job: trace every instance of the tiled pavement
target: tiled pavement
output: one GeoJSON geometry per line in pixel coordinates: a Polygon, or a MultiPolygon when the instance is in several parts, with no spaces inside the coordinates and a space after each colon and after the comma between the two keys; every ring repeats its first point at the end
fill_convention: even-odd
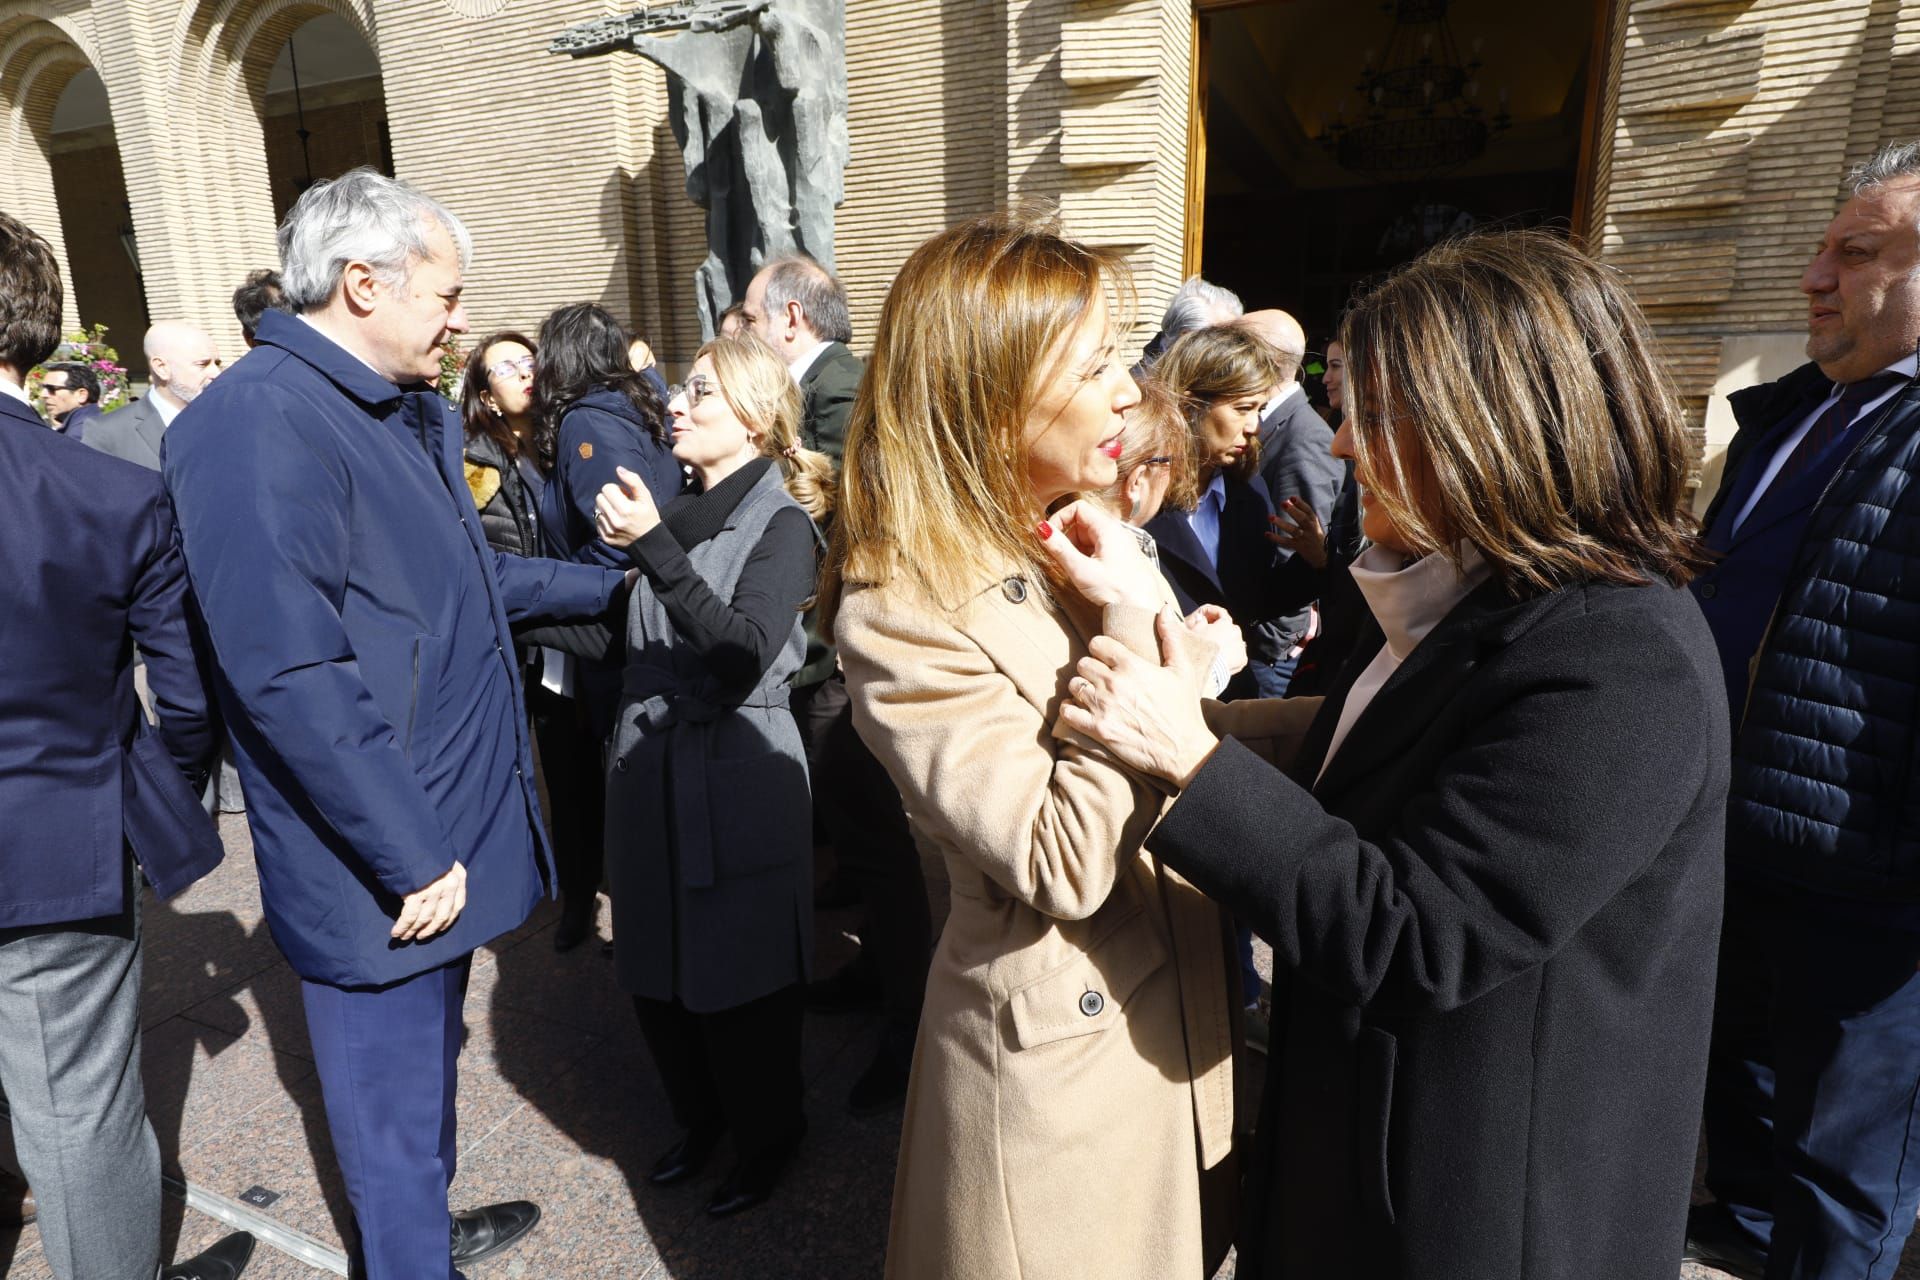
{"type": "MultiPolygon", "coordinates": [[[[689,1187],[662,1191],[644,1182],[644,1171],[675,1136],[628,1007],[612,981],[610,959],[592,942],[562,957],[549,944],[556,911],[547,905],[528,925],[475,956],[459,1102],[461,1151],[455,1206],[527,1196],[542,1203],[544,1222],[522,1246],[470,1270],[474,1280],[562,1277],[579,1280],[859,1280],[879,1276],[898,1130],[898,1118],[854,1119],[841,1106],[844,1094],[867,1060],[877,1029],[869,1018],[808,1018],[804,1051],[811,1134],[774,1202],[731,1221],[713,1222],[701,1210],[715,1173],[689,1187]]],[[[337,1249],[346,1201],[336,1178],[295,980],[265,933],[244,820],[221,820],[230,855],[222,869],[168,905],[146,900],[145,1056],[149,1108],[166,1164],[196,1184],[231,1197],[258,1185],[280,1195],[268,1212],[282,1223],[337,1249]]],[[[185,1257],[217,1239],[227,1228],[169,1197],[165,1202],[165,1254],[185,1257]]],[[[19,1235],[0,1232],[0,1277],[52,1280],[32,1228],[19,1235]]],[[[318,1280],[328,1274],[262,1246],[247,1280],[318,1280]]],[[[820,917],[820,973],[848,956],[851,912],[820,917]]],[[[1919,1245],[1910,1249],[1898,1280],[1920,1280],[1919,1245]]],[[[1721,1273],[1687,1266],[1681,1280],[1717,1280],[1721,1273]]]]}

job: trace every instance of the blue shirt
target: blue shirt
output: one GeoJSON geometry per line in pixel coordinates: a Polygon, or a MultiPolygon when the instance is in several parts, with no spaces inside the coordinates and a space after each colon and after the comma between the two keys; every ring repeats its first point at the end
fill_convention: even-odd
{"type": "Polygon", "coordinates": [[[1221,519],[1225,503],[1225,490],[1224,473],[1216,472],[1211,482],[1187,517],[1191,528],[1212,565],[1218,568],[1221,536],[1221,519]]]}

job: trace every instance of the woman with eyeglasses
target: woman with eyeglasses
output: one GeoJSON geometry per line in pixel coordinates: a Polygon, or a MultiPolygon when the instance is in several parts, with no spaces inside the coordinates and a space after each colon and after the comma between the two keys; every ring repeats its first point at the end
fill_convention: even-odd
{"type": "Polygon", "coordinates": [[[805,659],[802,611],[814,595],[819,534],[834,497],[833,468],[825,456],[799,447],[802,400],[785,363],[758,339],[716,339],[701,348],[688,381],[671,395],[673,457],[693,470],[693,488],[664,505],[626,468],[597,496],[597,529],[641,572],[628,611],[626,663],[607,780],[608,861],[618,981],[629,992],[682,1136],[650,1171],[654,1184],[675,1184],[696,1176],[724,1135],[731,1135],[734,1163],[706,1205],[714,1217],[734,1214],[767,1199],[805,1132],[800,1061],[804,987],[811,955],[811,802],[804,750],[788,701],[788,683],[805,659]]]}
{"type": "Polygon", "coordinates": [[[534,342],[516,331],[502,331],[484,337],[472,349],[463,371],[461,401],[465,432],[465,474],[490,547],[510,554],[529,557],[542,555],[537,512],[545,480],[534,446],[535,417],[532,402],[535,363],[534,342]]]}
{"type": "MultiPolygon", "coordinates": [[[[550,474],[540,507],[541,533],[549,556],[625,569],[626,556],[598,538],[593,500],[623,467],[640,477],[656,502],[663,505],[678,493],[685,477],[671,453],[665,404],[656,379],[632,368],[629,335],[608,311],[594,303],[581,303],[557,308],[541,325],[533,391],[536,455],[550,474]]],[[[584,829],[583,845],[595,852],[590,860],[562,870],[562,916],[553,940],[557,950],[568,951],[592,932],[600,872],[604,803],[598,759],[611,728],[619,694],[621,657],[616,644],[611,652],[583,653],[575,649],[560,667],[545,673],[547,686],[575,699],[594,766],[581,768],[585,792],[577,816],[584,829]]]]}

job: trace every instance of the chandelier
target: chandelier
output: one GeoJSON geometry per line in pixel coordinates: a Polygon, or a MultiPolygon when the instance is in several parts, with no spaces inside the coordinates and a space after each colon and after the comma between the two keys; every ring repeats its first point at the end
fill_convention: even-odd
{"type": "Polygon", "coordinates": [[[1369,49],[1356,88],[1364,104],[1362,118],[1349,123],[1343,100],[1337,118],[1323,129],[1320,141],[1345,169],[1363,172],[1419,172],[1443,169],[1474,159],[1485,151],[1490,135],[1510,127],[1506,89],[1500,90],[1500,109],[1489,119],[1478,104],[1479,40],[1470,59],[1462,57],[1447,20],[1448,0],[1388,0],[1380,7],[1393,15],[1393,26],[1378,67],[1369,49]]]}

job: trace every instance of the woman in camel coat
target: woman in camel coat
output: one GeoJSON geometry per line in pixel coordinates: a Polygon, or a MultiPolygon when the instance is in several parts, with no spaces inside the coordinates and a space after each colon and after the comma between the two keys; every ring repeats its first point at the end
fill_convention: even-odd
{"type": "MultiPolygon", "coordinates": [[[[1117,353],[1104,299],[1113,265],[1040,224],[999,217],[960,225],[921,246],[900,274],[883,310],[872,361],[852,418],[828,598],[858,730],[897,783],[921,845],[945,859],[953,906],[933,961],[906,1104],[886,1270],[896,1280],[1201,1279],[1223,1254],[1232,1186],[1232,1013],[1219,910],[1141,849],[1164,804],[1161,792],[1056,722],[1065,683],[1092,637],[1104,630],[1157,655],[1152,619],[1168,597],[1139,549],[1093,605],[1054,591],[1043,514],[1060,498],[1113,484],[1124,415],[1139,397],[1117,353]]],[[[1217,641],[1232,647],[1231,624],[1213,623],[1217,641]]]]}

